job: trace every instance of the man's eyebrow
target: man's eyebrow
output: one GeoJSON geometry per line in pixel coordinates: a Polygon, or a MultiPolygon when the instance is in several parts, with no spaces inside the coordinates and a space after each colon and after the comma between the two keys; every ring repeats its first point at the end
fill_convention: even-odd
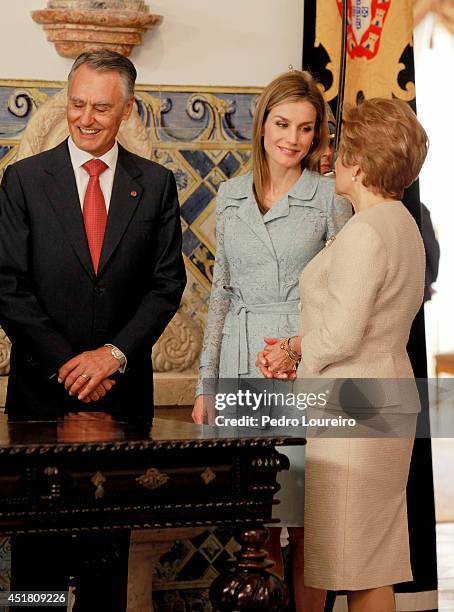
{"type": "MultiPolygon", "coordinates": [[[[111,107],[113,106],[110,102],[101,100],[99,101],[94,102],[93,106],[102,106],[111,107]]],[[[71,95],[70,100],[75,103],[81,103],[85,104],[87,102],[86,101],[77,97],[72,96],[71,95]]]]}

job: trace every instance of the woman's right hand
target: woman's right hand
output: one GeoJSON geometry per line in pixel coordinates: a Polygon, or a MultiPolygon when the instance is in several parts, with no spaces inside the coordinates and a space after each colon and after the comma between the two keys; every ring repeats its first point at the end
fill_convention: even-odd
{"type": "Polygon", "coordinates": [[[192,413],[192,418],[195,424],[202,424],[215,425],[215,400],[214,396],[210,395],[200,395],[196,397],[192,413]]]}

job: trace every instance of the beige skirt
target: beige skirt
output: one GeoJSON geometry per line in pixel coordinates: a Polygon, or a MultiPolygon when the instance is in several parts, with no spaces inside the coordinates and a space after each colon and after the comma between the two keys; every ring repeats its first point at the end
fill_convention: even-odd
{"type": "MultiPolygon", "coordinates": [[[[305,532],[305,560],[304,581],[307,586],[330,590],[363,590],[412,580],[407,518],[406,489],[414,438],[362,438],[340,439],[334,438],[308,439],[306,458],[306,481],[304,518],[305,532]]],[[[405,416],[416,423],[417,414],[405,416]]]]}

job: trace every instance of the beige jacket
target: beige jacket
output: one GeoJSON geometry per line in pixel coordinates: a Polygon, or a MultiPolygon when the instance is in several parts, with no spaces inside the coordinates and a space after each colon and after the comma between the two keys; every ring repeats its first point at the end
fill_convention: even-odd
{"type": "MultiPolygon", "coordinates": [[[[300,378],[358,378],[405,379],[413,378],[413,372],[406,348],[412,323],[422,303],[424,291],[425,257],[424,247],[417,224],[401,202],[384,202],[358,213],[343,227],[332,244],[324,248],[306,267],[300,279],[301,308],[300,331],[302,338],[302,359],[298,372],[300,378]]],[[[406,406],[405,412],[417,412],[420,406],[406,406]]],[[[395,398],[389,398],[389,404],[395,404],[395,398]]]]}

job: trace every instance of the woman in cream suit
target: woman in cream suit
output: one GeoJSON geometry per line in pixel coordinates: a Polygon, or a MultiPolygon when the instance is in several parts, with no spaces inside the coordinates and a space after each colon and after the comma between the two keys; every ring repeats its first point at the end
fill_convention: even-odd
{"type": "MultiPolygon", "coordinates": [[[[348,109],[345,114],[342,140],[336,166],[336,192],[350,199],[356,213],[331,242],[306,266],[300,280],[301,310],[300,335],[289,339],[282,349],[277,350],[283,341],[270,340],[257,361],[266,376],[291,377],[299,355],[298,378],[330,378],[413,379],[413,374],[406,348],[413,320],[423,301],[425,261],[424,247],[415,221],[400,200],[405,188],[417,178],[427,152],[427,136],[410,107],[405,102],[377,98],[348,109]]],[[[306,466],[305,533],[305,584],[316,589],[348,591],[349,612],[391,612],[395,609],[393,584],[412,580],[406,508],[406,488],[419,402],[391,383],[378,410],[406,422],[405,435],[372,439],[364,437],[309,439],[306,466]]]]}

